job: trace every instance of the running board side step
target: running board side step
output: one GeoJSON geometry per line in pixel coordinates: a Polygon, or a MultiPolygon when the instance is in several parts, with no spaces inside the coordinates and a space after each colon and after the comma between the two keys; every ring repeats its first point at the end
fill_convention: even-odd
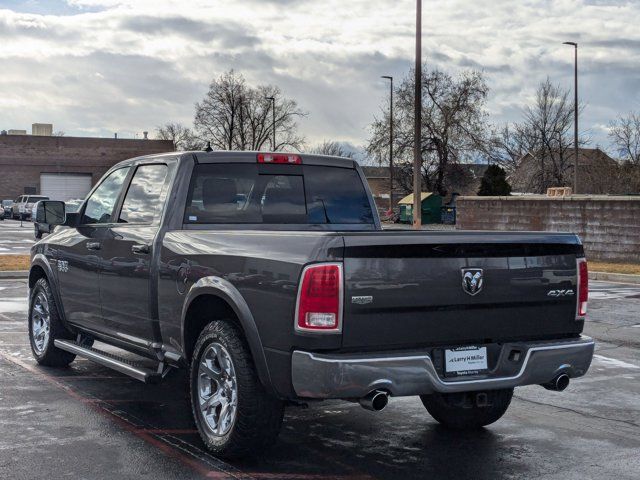
{"type": "Polygon", "coordinates": [[[166,366],[163,362],[159,362],[157,370],[139,365],[127,359],[90,347],[81,345],[75,341],[71,340],[62,340],[56,339],[54,342],[55,347],[77,355],[104,366],[129,376],[137,380],[147,383],[155,384],[160,382],[168,372],[170,367],[166,366]]]}

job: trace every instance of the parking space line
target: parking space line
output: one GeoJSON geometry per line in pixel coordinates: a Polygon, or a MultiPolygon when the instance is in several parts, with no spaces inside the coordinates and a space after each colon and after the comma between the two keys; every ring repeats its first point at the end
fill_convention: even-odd
{"type": "Polygon", "coordinates": [[[0,351],[0,357],[6,361],[14,364],[38,376],[44,380],[60,389],[79,402],[86,404],[96,412],[113,420],[122,428],[147,442],[169,456],[192,468],[200,475],[206,478],[221,478],[248,479],[252,477],[213,457],[209,459],[201,458],[188,450],[154,433],[150,433],[146,430],[132,423],[116,413],[105,408],[97,402],[87,402],[88,398],[71,387],[52,376],[17,358],[0,351]],[[214,460],[221,465],[213,465],[211,460],[214,460]]]}
{"type": "Polygon", "coordinates": [[[197,429],[144,429],[140,430],[147,433],[163,435],[170,434],[198,434],[197,429]]]}
{"type": "MultiPolygon", "coordinates": [[[[164,402],[161,400],[146,400],[137,398],[127,399],[111,399],[91,398],[87,398],[82,401],[85,403],[96,403],[115,404],[138,403],[150,403],[161,404],[164,402]]],[[[64,378],[74,378],[72,377],[61,377],[64,378]]]]}

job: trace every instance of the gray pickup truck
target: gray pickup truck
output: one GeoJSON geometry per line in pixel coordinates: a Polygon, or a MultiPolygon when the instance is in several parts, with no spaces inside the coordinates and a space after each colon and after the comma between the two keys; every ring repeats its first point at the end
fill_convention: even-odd
{"type": "Polygon", "coordinates": [[[51,233],[31,249],[29,331],[32,352],[39,364],[64,367],[79,355],[148,383],[160,382],[171,369],[188,369],[193,418],[207,447],[225,459],[253,455],[273,443],[281,425],[284,407],[328,399],[345,399],[374,411],[384,408],[390,396],[420,396],[427,411],[438,421],[453,428],[478,428],[498,420],[508,408],[514,387],[535,384],[559,391],[588,370],[594,350],[594,341],[582,335],[587,303],[587,267],[580,241],[574,234],[382,230],[373,199],[356,161],[328,156],[239,152],[185,152],[135,158],[114,166],[89,194],[77,213],[66,212],[62,202],[40,201],[36,221],[49,226],[51,233]]]}

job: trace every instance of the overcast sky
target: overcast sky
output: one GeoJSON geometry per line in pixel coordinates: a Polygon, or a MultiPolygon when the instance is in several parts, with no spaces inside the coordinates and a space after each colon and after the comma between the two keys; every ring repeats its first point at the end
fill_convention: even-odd
{"type": "MultiPolygon", "coordinates": [[[[364,144],[368,135],[367,126],[386,97],[388,88],[379,75],[404,76],[413,63],[415,2],[409,0],[0,0],[0,129],[29,129],[33,122],[54,123],[54,130],[64,130],[67,135],[123,136],[127,138],[171,120],[191,125],[195,102],[202,98],[211,79],[234,67],[252,83],[278,84],[286,95],[296,99],[309,116],[301,121],[301,131],[312,144],[328,139],[364,144]]],[[[640,0],[424,0],[424,58],[429,64],[453,72],[466,68],[484,69],[491,89],[489,105],[492,121],[497,124],[519,119],[522,106],[530,102],[537,84],[548,76],[556,83],[571,89],[573,78],[573,51],[560,43],[569,40],[581,42],[581,99],[587,104],[580,129],[591,136],[594,144],[607,145],[606,124],[618,114],[640,109],[640,0]]]]}

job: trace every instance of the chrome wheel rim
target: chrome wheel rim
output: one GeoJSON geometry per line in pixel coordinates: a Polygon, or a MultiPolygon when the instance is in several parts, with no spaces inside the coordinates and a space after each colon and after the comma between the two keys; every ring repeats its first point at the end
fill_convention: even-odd
{"type": "Polygon", "coordinates": [[[33,303],[31,315],[31,330],[34,348],[37,354],[40,355],[45,351],[49,341],[51,320],[49,306],[46,296],[43,292],[39,292],[36,296],[33,303]]]}
{"type": "Polygon", "coordinates": [[[207,429],[214,435],[223,436],[231,430],[235,420],[237,408],[237,384],[235,371],[231,357],[226,348],[218,343],[214,342],[207,346],[201,358],[198,373],[198,395],[200,411],[207,429]]]}

